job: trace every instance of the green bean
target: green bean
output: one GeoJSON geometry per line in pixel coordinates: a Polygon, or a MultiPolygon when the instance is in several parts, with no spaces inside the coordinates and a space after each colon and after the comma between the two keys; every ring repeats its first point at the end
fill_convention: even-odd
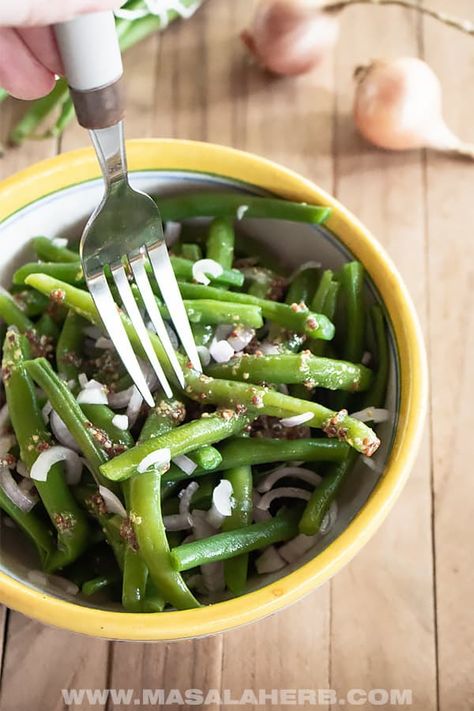
{"type": "Polygon", "coordinates": [[[179,256],[183,256],[182,257],[193,262],[199,261],[202,257],[202,253],[201,249],[198,244],[190,243],[182,243],[181,248],[179,256]]]}
{"type": "Polygon", "coordinates": [[[324,305],[334,276],[332,270],[325,270],[322,274],[319,283],[312,300],[310,305],[312,310],[319,312],[323,312],[324,305]]]}
{"type": "MultiPolygon", "coordinates": [[[[229,439],[220,446],[221,462],[216,468],[215,472],[222,472],[237,467],[288,461],[316,461],[339,462],[344,459],[350,449],[345,443],[324,438],[285,440],[258,438],[239,438],[229,439]]],[[[162,477],[162,484],[164,492],[169,491],[177,483],[191,478],[188,474],[173,466],[162,477]]],[[[209,470],[198,468],[192,473],[192,478],[208,474],[209,470]]]]}
{"type": "MultiPolygon", "coordinates": [[[[259,307],[253,305],[241,304],[205,299],[197,300],[183,300],[189,320],[193,324],[204,324],[208,325],[229,324],[240,324],[256,329],[261,328],[263,324],[262,313],[259,307]]],[[[164,319],[171,319],[167,307],[161,306],[160,310],[164,319]]]]}
{"type": "Polygon", "coordinates": [[[324,315],[311,312],[304,304],[289,305],[274,301],[258,298],[250,294],[225,291],[212,287],[180,282],[179,286],[184,299],[208,299],[240,304],[254,305],[260,308],[264,317],[290,330],[303,333],[311,339],[331,340],[334,335],[334,326],[324,315]]]}
{"type": "MultiPolygon", "coordinates": [[[[191,398],[213,404],[222,404],[226,406],[256,408],[260,413],[280,417],[309,412],[313,413],[313,426],[320,427],[331,437],[341,438],[357,450],[369,456],[375,452],[379,444],[376,434],[362,422],[348,416],[344,410],[338,413],[317,403],[304,401],[261,387],[238,382],[214,379],[203,376],[191,369],[185,368],[186,392],[191,398]]],[[[97,325],[100,320],[90,295],[86,292],[47,276],[38,274],[29,276],[27,284],[48,295],[53,290],[60,289],[63,294],[64,304],[97,325]]],[[[170,379],[174,382],[173,375],[162,346],[155,334],[151,333],[149,335],[157,355],[170,379]]],[[[122,314],[122,322],[134,348],[139,356],[144,356],[142,346],[129,320],[122,314]]]]}
{"type": "Polygon", "coordinates": [[[194,339],[196,346],[207,346],[211,343],[214,336],[214,328],[210,324],[198,323],[191,323],[192,330],[194,339]]]}
{"type": "MultiPolygon", "coordinates": [[[[315,289],[315,284],[318,272],[316,268],[308,268],[299,272],[291,282],[285,300],[287,304],[299,303],[302,302],[309,305],[312,302],[310,301],[315,289]]],[[[316,308],[312,305],[310,310],[323,313],[320,307],[316,308]]]]}
{"type": "Polygon", "coordinates": [[[365,310],[363,297],[364,279],[364,268],[360,262],[351,262],[346,264],[342,267],[340,279],[346,314],[345,325],[345,334],[346,338],[343,350],[343,355],[347,360],[355,362],[360,362],[363,352],[363,348],[365,325],[365,310]]]}
{"type": "Polygon", "coordinates": [[[200,468],[205,471],[215,470],[219,466],[222,461],[222,455],[216,448],[211,445],[207,445],[195,450],[191,453],[191,458],[198,466],[200,468]]]}
{"type": "Polygon", "coordinates": [[[333,390],[345,390],[351,392],[367,390],[371,382],[372,372],[365,366],[327,358],[322,358],[312,355],[310,351],[304,351],[298,354],[291,353],[265,356],[248,355],[246,354],[222,364],[215,364],[207,368],[207,372],[215,378],[227,378],[231,380],[243,380],[253,383],[263,382],[270,379],[273,384],[282,384],[309,383],[314,387],[321,387],[333,390]]]}
{"type": "Polygon", "coordinates": [[[80,448],[92,470],[99,481],[110,488],[110,483],[106,483],[101,474],[100,467],[107,460],[106,447],[112,449],[112,444],[106,434],[94,427],[86,417],[77,401],[64,382],[56,374],[46,359],[38,358],[32,361],[28,361],[25,366],[29,374],[44,391],[53,408],[62,420],[80,448]]]}
{"type": "Polygon", "coordinates": [[[331,503],[335,498],[347,474],[352,467],[357,456],[353,449],[351,450],[343,461],[332,466],[329,472],[324,476],[323,480],[314,490],[309,501],[307,503],[299,524],[299,529],[300,533],[310,536],[315,534],[319,531],[324,518],[329,508],[331,503]]]}
{"type": "Polygon", "coordinates": [[[389,365],[389,353],[384,315],[381,306],[377,304],[371,306],[369,313],[375,336],[377,367],[372,385],[366,395],[364,406],[382,407],[385,401],[388,377],[389,365]]]}
{"type": "Polygon", "coordinates": [[[46,96],[34,102],[19,122],[12,130],[9,135],[9,142],[13,145],[20,145],[24,140],[32,135],[36,129],[43,121],[55,108],[58,102],[66,96],[68,91],[66,79],[59,79],[56,83],[52,91],[46,96]]]}
{"type": "Polygon", "coordinates": [[[25,512],[15,505],[0,487],[0,507],[23,531],[31,540],[36,549],[39,556],[42,568],[47,569],[54,553],[53,541],[50,530],[44,522],[33,511],[25,512]]]}
{"type": "Polygon", "coordinates": [[[12,292],[12,297],[17,305],[28,318],[33,318],[43,314],[47,309],[50,302],[44,295],[34,290],[17,287],[13,287],[12,292]]]}
{"type": "Polygon", "coordinates": [[[207,242],[207,249],[206,258],[212,259],[218,263],[225,269],[231,269],[233,263],[235,236],[233,227],[230,220],[221,218],[216,218],[211,224],[209,230],[209,234],[207,242]]]}
{"type": "MultiPolygon", "coordinates": [[[[232,484],[232,497],[234,502],[231,515],[225,518],[222,524],[222,531],[231,531],[245,527],[251,524],[253,507],[252,493],[253,489],[252,470],[248,464],[240,467],[235,467],[227,471],[225,478],[232,484]]],[[[245,589],[248,567],[248,552],[235,558],[224,562],[224,574],[226,585],[234,594],[241,594],[245,589]]]]}
{"type": "Polygon", "coordinates": [[[243,206],[247,208],[244,212],[244,218],[265,218],[285,220],[315,224],[319,224],[325,221],[331,212],[331,208],[310,205],[271,198],[257,197],[231,192],[204,192],[187,193],[176,196],[160,196],[158,201],[163,221],[180,221],[191,218],[202,217],[212,217],[235,218],[239,216],[243,206]]]}
{"type": "Polygon", "coordinates": [[[65,263],[70,262],[78,264],[79,260],[79,255],[77,251],[74,251],[64,246],[59,246],[51,239],[43,236],[33,237],[32,244],[38,258],[44,262],[59,262],[65,263]]]}
{"type": "Polygon", "coordinates": [[[81,408],[87,420],[93,424],[95,428],[105,433],[111,442],[110,453],[114,455],[134,446],[134,439],[128,430],[124,430],[116,426],[113,422],[116,413],[106,405],[102,404],[81,404],[81,408]]]}
{"type": "Polygon", "coordinates": [[[155,403],[155,406],[149,413],[142,428],[140,435],[139,442],[144,442],[164,434],[183,422],[186,413],[184,403],[177,398],[168,399],[162,398],[155,403]]]}
{"type": "Polygon", "coordinates": [[[101,468],[102,474],[108,479],[115,481],[122,481],[137,473],[137,468],[144,458],[153,452],[163,448],[170,448],[171,458],[188,453],[204,445],[218,441],[235,433],[242,429],[249,420],[248,416],[240,415],[231,411],[224,410],[208,417],[202,417],[152,439],[144,441],[105,464],[101,468]]]}
{"type": "MultiPolygon", "coordinates": [[[[335,281],[331,281],[325,289],[325,296],[322,308],[322,313],[328,317],[332,322],[335,317],[338,297],[340,286],[339,282],[335,281]]],[[[324,356],[327,350],[328,343],[324,341],[312,341],[309,346],[312,353],[317,356],[324,356]]],[[[314,305],[314,300],[312,305],[314,305]]]]}
{"type": "Polygon", "coordinates": [[[1,290],[0,293],[0,318],[9,326],[16,326],[20,332],[24,333],[26,331],[35,329],[32,322],[15,301],[11,295],[7,291],[1,290]]]}
{"type": "Polygon", "coordinates": [[[46,337],[52,341],[56,341],[59,335],[59,328],[49,313],[44,313],[38,320],[35,325],[35,329],[39,337],[46,337]]]}
{"type": "Polygon", "coordinates": [[[81,591],[85,596],[89,597],[95,594],[101,590],[107,587],[117,584],[119,581],[119,575],[116,573],[109,573],[109,574],[97,576],[84,582],[81,587],[81,591]]]}
{"type": "MultiPolygon", "coordinates": [[[[26,367],[23,354],[25,348],[22,338],[16,330],[9,328],[5,339],[2,370],[10,419],[20,448],[21,458],[26,467],[30,469],[42,451],[51,445],[51,436],[45,428],[41,412],[37,403],[34,386],[26,367]]],[[[58,463],[50,468],[46,481],[35,481],[37,490],[57,533],[58,549],[53,555],[48,564],[48,569],[60,568],[76,559],[83,551],[88,544],[89,528],[85,517],[72,495],[66,483],[62,466],[58,463]]]]}
{"type": "Polygon", "coordinates": [[[35,274],[43,274],[71,284],[80,285],[84,285],[84,278],[81,265],[79,261],[75,262],[40,262],[26,263],[14,272],[12,279],[13,285],[21,285],[25,283],[27,276],[35,274]]]}
{"type": "Polygon", "coordinates": [[[298,533],[298,520],[301,514],[299,510],[282,511],[270,520],[250,525],[239,529],[221,533],[178,546],[171,551],[171,563],[176,571],[183,571],[213,562],[225,560],[293,538],[298,533]]]}
{"type": "MultiPolygon", "coordinates": [[[[209,276],[210,280],[215,284],[239,287],[243,285],[244,281],[244,275],[238,269],[224,269],[222,273],[216,277],[209,276]]],[[[185,280],[193,280],[193,262],[181,257],[175,257],[171,256],[171,261],[175,275],[178,279],[185,280]]]]}
{"type": "Polygon", "coordinates": [[[67,315],[57,342],[56,351],[56,364],[59,375],[67,382],[74,381],[74,386],[70,389],[74,392],[77,392],[79,388],[78,375],[83,369],[83,364],[82,347],[84,339],[84,335],[83,331],[88,322],[70,309],[67,315]]]}
{"type": "Polygon", "coordinates": [[[260,267],[253,267],[247,269],[245,273],[246,279],[250,284],[247,290],[250,295],[263,299],[274,300],[278,300],[281,296],[286,285],[285,279],[269,269],[260,267]]]}

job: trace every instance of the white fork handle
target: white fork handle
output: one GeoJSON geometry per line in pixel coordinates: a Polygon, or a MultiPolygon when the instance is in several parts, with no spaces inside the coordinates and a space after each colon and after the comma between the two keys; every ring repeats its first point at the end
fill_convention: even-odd
{"type": "Polygon", "coordinates": [[[113,12],[99,12],[79,16],[72,20],[55,26],[56,37],[66,73],[69,86],[78,91],[89,91],[101,88],[118,80],[123,72],[121,56],[115,26],[113,12]]]}
{"type": "Polygon", "coordinates": [[[123,116],[123,101],[118,85],[123,72],[121,55],[112,12],[99,12],[80,16],[70,21],[55,26],[55,33],[79,122],[83,126],[90,129],[105,128],[118,122],[123,116]]]}

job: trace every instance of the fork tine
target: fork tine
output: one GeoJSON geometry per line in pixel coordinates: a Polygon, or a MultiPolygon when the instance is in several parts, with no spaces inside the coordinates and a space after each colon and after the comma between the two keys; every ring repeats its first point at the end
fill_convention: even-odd
{"type": "Polygon", "coordinates": [[[120,265],[111,268],[113,278],[118,289],[122,302],[135,330],[141,342],[143,348],[152,366],[165,393],[168,398],[172,398],[172,392],[162,367],[157,357],[152,345],[146,328],[131,289],[124,267],[120,265]]]}
{"type": "Polygon", "coordinates": [[[160,244],[147,249],[148,254],[153,270],[157,282],[175,328],[187,355],[194,369],[202,373],[202,368],[198,353],[183,301],[170,260],[166,244],[163,242],[160,244]]]}
{"type": "Polygon", "coordinates": [[[182,388],[186,387],[183,373],[162,317],[156,302],[156,298],[152,290],[145,268],[145,255],[141,253],[135,257],[128,259],[134,276],[137,287],[143,300],[149,316],[159,338],[182,388]]]}
{"type": "Polygon", "coordinates": [[[153,397],[149,389],[137,358],[133,350],[122,322],[105,276],[103,273],[96,276],[88,278],[87,282],[89,290],[106,329],[123,363],[136,386],[145,400],[150,406],[154,405],[153,397]]]}

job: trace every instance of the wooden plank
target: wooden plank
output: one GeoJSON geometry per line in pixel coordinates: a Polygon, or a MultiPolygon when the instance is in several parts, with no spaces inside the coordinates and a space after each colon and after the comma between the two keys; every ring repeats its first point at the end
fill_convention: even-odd
{"type": "MultiPolygon", "coordinates": [[[[474,707],[474,629],[471,602],[474,596],[474,577],[471,546],[474,535],[474,500],[467,492],[472,491],[472,476],[469,464],[472,447],[461,424],[469,416],[474,395],[474,373],[472,367],[472,354],[474,350],[474,325],[472,317],[474,248],[471,226],[474,220],[474,206],[472,198],[473,164],[428,153],[426,167],[426,212],[429,238],[427,257],[430,300],[430,319],[429,338],[432,374],[433,481],[434,485],[437,617],[438,621],[439,693],[440,711],[466,711],[474,707]]],[[[474,50],[471,38],[427,19],[423,24],[424,56],[441,79],[444,96],[444,110],[448,124],[467,141],[474,141],[471,108],[474,102],[474,50]]],[[[474,17],[470,0],[451,0],[448,10],[462,17],[474,17]]],[[[435,0],[433,7],[445,9],[445,3],[435,0]]]]}
{"type": "MultiPolygon", "coordinates": [[[[436,679],[432,560],[429,432],[427,432],[419,458],[400,501],[381,530],[353,562],[332,580],[331,649],[331,684],[342,698],[351,688],[413,689],[413,709],[424,711],[436,708],[436,679]]],[[[337,55],[337,77],[338,99],[336,149],[336,188],[338,198],[363,220],[393,256],[414,298],[422,323],[426,327],[427,313],[422,161],[419,153],[396,155],[372,149],[356,136],[350,118],[353,67],[378,56],[387,57],[418,53],[417,24],[414,14],[393,8],[354,8],[343,15],[343,29],[337,55]]],[[[363,704],[360,708],[373,708],[363,704]]]]}
{"type": "MultiPolygon", "coordinates": [[[[101,688],[105,687],[108,643],[101,640],[94,640],[45,626],[40,623],[13,612],[9,620],[6,651],[3,669],[0,703],[1,711],[18,711],[19,709],[38,708],[54,711],[62,710],[65,706],[61,689],[101,688]]],[[[92,708],[85,702],[80,708],[88,709],[92,708]]],[[[96,704],[93,708],[100,710],[104,705],[96,704]]]]}

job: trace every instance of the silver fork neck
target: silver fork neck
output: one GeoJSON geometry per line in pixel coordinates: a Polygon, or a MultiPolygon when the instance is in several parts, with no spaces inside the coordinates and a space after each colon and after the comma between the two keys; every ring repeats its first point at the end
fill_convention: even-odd
{"type": "Polygon", "coordinates": [[[124,139],[123,122],[121,121],[116,124],[109,127],[90,131],[91,139],[94,146],[107,187],[111,186],[115,183],[127,180],[127,168],[124,139]]]}

